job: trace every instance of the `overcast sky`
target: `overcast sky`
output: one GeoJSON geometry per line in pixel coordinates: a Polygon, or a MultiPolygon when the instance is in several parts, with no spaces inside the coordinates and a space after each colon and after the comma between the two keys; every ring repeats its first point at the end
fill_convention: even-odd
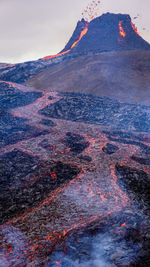
{"type": "MultiPolygon", "coordinates": [[[[0,45],[0,62],[7,62],[12,63],[21,62],[29,60],[34,60],[49,55],[55,54],[62,50],[69,38],[70,38],[78,20],[82,18],[81,13],[90,2],[87,0],[0,0],[0,34],[1,38],[0,45]]],[[[99,16],[106,12],[121,13],[126,13],[130,14],[132,18],[139,14],[139,17],[135,20],[133,20],[137,27],[142,37],[150,43],[150,0],[101,0],[101,6],[99,9],[99,16]]]]}

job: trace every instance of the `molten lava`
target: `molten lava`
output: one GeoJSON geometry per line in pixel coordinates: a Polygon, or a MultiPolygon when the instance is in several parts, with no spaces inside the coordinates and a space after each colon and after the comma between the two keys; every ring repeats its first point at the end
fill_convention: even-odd
{"type": "Polygon", "coordinates": [[[71,48],[63,52],[61,52],[55,55],[49,56],[47,56],[41,59],[44,59],[42,60],[54,58],[59,56],[62,55],[63,55],[70,52],[72,48],[76,46],[76,45],[87,32],[88,30],[88,22],[87,22],[85,27],[81,32],[79,38],[72,44],[71,48]]]}
{"type": "Polygon", "coordinates": [[[120,226],[122,227],[126,226],[126,222],[125,222],[120,226]]]}
{"type": "Polygon", "coordinates": [[[136,26],[134,26],[136,25],[131,22],[131,25],[136,34],[140,36],[139,32],[138,31],[136,26]]]}
{"type": "Polygon", "coordinates": [[[87,22],[86,27],[84,30],[83,29],[77,41],[75,41],[71,47],[71,49],[76,45],[87,32],[88,30],[88,24],[87,22]]]}
{"type": "Polygon", "coordinates": [[[119,32],[120,34],[123,38],[126,37],[126,34],[122,26],[122,21],[120,21],[119,24],[119,32]]]}

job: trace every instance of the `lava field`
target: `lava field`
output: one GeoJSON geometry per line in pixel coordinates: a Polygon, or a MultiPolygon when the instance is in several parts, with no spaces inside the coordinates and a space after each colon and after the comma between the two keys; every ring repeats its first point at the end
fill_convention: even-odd
{"type": "Polygon", "coordinates": [[[0,235],[0,266],[66,266],[70,267],[77,266],[106,266],[110,267],[121,266],[149,266],[149,247],[150,243],[149,236],[149,208],[150,200],[149,196],[150,166],[150,107],[142,105],[124,103],[105,97],[98,97],[90,95],[75,93],[42,92],[27,86],[1,81],[0,86],[0,111],[1,115],[0,122],[1,141],[0,148],[0,168],[1,172],[0,187],[0,226],[1,230],[0,235]]]}

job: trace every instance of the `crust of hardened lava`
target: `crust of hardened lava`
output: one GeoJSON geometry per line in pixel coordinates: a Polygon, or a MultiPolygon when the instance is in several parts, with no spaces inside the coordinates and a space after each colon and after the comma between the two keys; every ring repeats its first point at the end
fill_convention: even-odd
{"type": "Polygon", "coordinates": [[[95,55],[90,55],[82,56],[65,61],[63,61],[58,64],[53,64],[47,69],[30,79],[25,83],[38,89],[50,91],[71,92],[76,92],[95,95],[98,96],[104,96],[117,99],[122,102],[135,103],[146,105],[150,105],[150,51],[140,51],[134,51],[107,52],[95,55]]]}

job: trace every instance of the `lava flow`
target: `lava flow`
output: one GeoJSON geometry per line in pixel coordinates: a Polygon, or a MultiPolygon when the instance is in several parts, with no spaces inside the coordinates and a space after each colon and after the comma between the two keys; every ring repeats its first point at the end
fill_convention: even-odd
{"type": "Polygon", "coordinates": [[[124,38],[126,37],[126,34],[122,26],[122,21],[120,21],[119,24],[119,31],[120,35],[124,38]]]}
{"type": "Polygon", "coordinates": [[[88,30],[88,23],[86,23],[86,26],[84,30],[83,29],[77,41],[75,41],[71,47],[71,49],[76,45],[87,32],[88,30]]]}
{"type": "MultiPolygon", "coordinates": [[[[29,155],[32,161],[35,157],[40,161],[35,163],[22,180],[18,184],[12,185],[10,189],[14,197],[19,192],[18,198],[33,204],[30,208],[27,206],[25,211],[22,215],[20,211],[15,217],[13,210],[13,217],[8,221],[5,215],[5,222],[1,227],[0,239],[2,240],[2,257],[12,266],[16,254],[16,266],[23,266],[22,263],[27,262],[28,266],[43,266],[51,252],[59,241],[65,239],[72,230],[81,228],[97,220],[99,222],[106,221],[107,216],[115,214],[129,207],[131,202],[127,194],[119,187],[118,180],[116,173],[116,166],[129,167],[136,169],[140,169],[145,173],[149,171],[149,167],[132,160],[133,155],[140,152],[141,147],[149,149],[148,142],[149,138],[145,137],[140,143],[131,139],[132,135],[129,140],[116,139],[110,127],[110,134],[104,131],[108,127],[101,125],[88,124],[85,122],[71,121],[58,118],[52,118],[55,124],[54,129],[49,126],[47,119],[46,124],[41,124],[42,120],[46,119],[45,115],[40,114],[40,110],[57,102],[64,97],[55,92],[44,92],[42,97],[40,97],[34,102],[22,107],[17,107],[11,110],[11,114],[15,117],[26,119],[26,123],[49,131],[44,135],[27,139],[20,140],[1,149],[0,153],[7,153],[16,150],[23,152],[21,157],[29,155]],[[63,183],[59,184],[59,180],[63,180],[66,175],[70,177],[73,167],[77,170],[70,180],[66,178],[63,183]],[[51,183],[55,188],[49,189],[47,194],[41,200],[41,196],[51,183]],[[64,172],[59,176],[64,166],[67,166],[64,172]],[[38,173],[34,173],[35,167],[40,169],[38,173]],[[22,241],[22,247],[17,247],[20,240],[22,241]],[[35,195],[38,195],[37,201],[34,201],[35,195]],[[17,191],[15,186],[18,186],[19,190],[17,191]],[[50,148],[55,146],[55,150],[50,148]],[[58,164],[58,169],[54,167],[58,164]]],[[[29,161],[23,159],[24,168],[29,166],[29,161]]],[[[17,89],[17,84],[8,83],[9,86],[17,89]]],[[[124,228],[126,225],[126,220],[119,224],[124,228]]],[[[20,203],[16,197],[18,211],[20,203]]],[[[13,197],[13,209],[16,203],[13,197]]],[[[11,166],[17,164],[16,159],[11,166]]],[[[7,216],[11,209],[11,205],[8,211],[7,216]]],[[[5,214],[5,206],[3,211],[5,214]]]]}
{"type": "Polygon", "coordinates": [[[69,53],[74,46],[76,46],[76,45],[87,32],[88,30],[88,22],[86,22],[86,26],[85,27],[81,32],[79,38],[72,44],[71,48],[66,51],[56,54],[57,55],[47,56],[42,58],[43,60],[48,59],[54,58],[65,54],[69,53]]]}
{"type": "Polygon", "coordinates": [[[136,26],[134,26],[136,25],[131,22],[131,25],[136,34],[140,36],[139,32],[138,31],[136,26]]]}

